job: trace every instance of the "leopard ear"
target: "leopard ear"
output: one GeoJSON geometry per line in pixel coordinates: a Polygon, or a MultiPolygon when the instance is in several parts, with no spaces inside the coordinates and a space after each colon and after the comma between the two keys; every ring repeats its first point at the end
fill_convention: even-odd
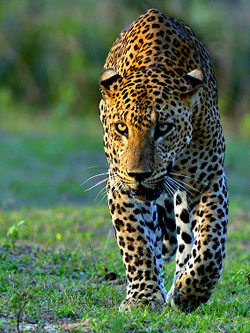
{"type": "Polygon", "coordinates": [[[104,69],[104,70],[101,75],[99,80],[101,91],[104,97],[111,97],[113,92],[114,93],[117,89],[118,90],[120,84],[122,80],[122,78],[115,70],[111,69],[104,69]]]}
{"type": "Polygon", "coordinates": [[[179,78],[179,89],[182,94],[192,93],[196,92],[198,88],[200,88],[203,84],[204,80],[203,82],[204,77],[203,73],[200,69],[196,68],[187,74],[182,77],[179,78]]]}

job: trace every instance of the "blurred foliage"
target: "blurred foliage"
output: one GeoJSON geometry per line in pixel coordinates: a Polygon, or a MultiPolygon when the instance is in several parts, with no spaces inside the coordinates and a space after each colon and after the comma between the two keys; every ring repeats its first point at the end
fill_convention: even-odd
{"type": "Polygon", "coordinates": [[[97,108],[99,97],[98,79],[109,49],[120,31],[147,8],[156,7],[168,15],[182,19],[191,26],[200,38],[206,44],[212,55],[216,68],[219,86],[221,110],[227,116],[236,116],[238,120],[246,115],[249,104],[249,85],[247,73],[248,68],[249,44],[247,45],[249,33],[249,21],[247,16],[250,8],[249,0],[177,0],[173,1],[163,0],[154,1],[150,0],[46,0],[0,0],[0,99],[1,107],[6,109],[13,108],[22,103],[32,110],[51,109],[62,115],[78,113],[89,113],[97,108]]]}

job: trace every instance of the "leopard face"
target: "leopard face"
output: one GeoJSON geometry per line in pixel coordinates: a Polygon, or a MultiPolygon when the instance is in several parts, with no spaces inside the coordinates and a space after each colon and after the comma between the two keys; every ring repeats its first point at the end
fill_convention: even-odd
{"type": "Polygon", "coordinates": [[[192,107],[198,100],[199,90],[202,80],[202,71],[196,70],[182,78],[176,79],[174,83],[161,69],[153,67],[136,73],[131,73],[124,78],[112,69],[105,70],[101,77],[101,85],[103,93],[103,99],[101,103],[101,117],[105,130],[104,142],[111,175],[115,177],[123,190],[131,193],[134,198],[141,201],[151,201],[159,197],[162,192],[166,190],[166,178],[174,163],[176,155],[185,149],[191,140],[192,136],[192,107]],[[196,84],[190,85],[190,78],[196,76],[196,84]],[[182,93],[183,86],[189,84],[187,93],[182,93]],[[172,85],[165,84],[172,81],[172,85]]]}

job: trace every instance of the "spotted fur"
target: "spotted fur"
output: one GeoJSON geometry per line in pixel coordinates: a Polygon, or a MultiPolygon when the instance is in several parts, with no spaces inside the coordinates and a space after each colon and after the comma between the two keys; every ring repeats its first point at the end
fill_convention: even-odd
{"type": "Polygon", "coordinates": [[[188,26],[178,20],[167,17],[156,9],[150,9],[144,13],[120,33],[108,54],[100,80],[102,99],[100,103],[100,115],[104,130],[104,145],[109,167],[109,178],[107,187],[109,205],[117,240],[126,270],[127,282],[127,296],[120,307],[125,309],[148,304],[153,308],[161,307],[166,303],[186,311],[192,311],[208,300],[221,275],[225,249],[226,231],[228,211],[227,186],[224,171],[224,158],[225,144],[218,111],[216,80],[210,57],[205,48],[188,26]],[[162,275],[163,262],[168,262],[176,255],[176,271],[170,291],[166,292],[162,275]]]}

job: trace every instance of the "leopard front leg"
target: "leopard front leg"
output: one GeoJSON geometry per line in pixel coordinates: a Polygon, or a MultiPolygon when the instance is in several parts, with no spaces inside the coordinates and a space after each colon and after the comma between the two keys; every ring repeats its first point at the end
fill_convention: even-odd
{"type": "Polygon", "coordinates": [[[190,212],[185,199],[185,195],[175,197],[175,204],[177,231],[178,245],[176,260],[176,272],[171,289],[168,294],[167,299],[168,306],[169,305],[178,307],[184,311],[190,312],[196,309],[201,303],[205,303],[210,297],[221,275],[223,262],[225,255],[226,230],[228,215],[228,204],[226,183],[224,176],[218,182],[213,184],[200,198],[200,200],[190,212]]]}
{"type": "Polygon", "coordinates": [[[174,206],[177,234],[177,239],[178,249],[176,255],[176,265],[175,274],[173,280],[172,286],[167,296],[167,304],[174,306],[174,295],[176,287],[176,281],[178,276],[180,272],[187,262],[191,255],[191,252],[194,240],[192,229],[191,220],[190,216],[191,214],[189,207],[188,208],[187,196],[185,192],[178,191],[175,196],[174,201],[175,205],[174,206]]]}
{"type": "Polygon", "coordinates": [[[173,198],[168,196],[167,194],[163,194],[157,201],[157,207],[158,223],[161,228],[163,236],[162,251],[162,256],[164,264],[168,263],[174,258],[177,248],[177,243],[176,226],[174,210],[174,203],[173,198]]]}
{"type": "Polygon", "coordinates": [[[126,270],[127,286],[127,294],[126,298],[121,304],[120,309],[128,309],[135,306],[143,306],[148,305],[152,308],[158,308],[164,305],[166,298],[166,292],[161,274],[162,268],[161,252],[162,234],[161,229],[158,225],[157,210],[154,202],[140,202],[136,200],[128,193],[123,193],[121,189],[112,186],[111,180],[108,189],[108,193],[109,205],[113,223],[115,229],[117,241],[126,270]]]}

